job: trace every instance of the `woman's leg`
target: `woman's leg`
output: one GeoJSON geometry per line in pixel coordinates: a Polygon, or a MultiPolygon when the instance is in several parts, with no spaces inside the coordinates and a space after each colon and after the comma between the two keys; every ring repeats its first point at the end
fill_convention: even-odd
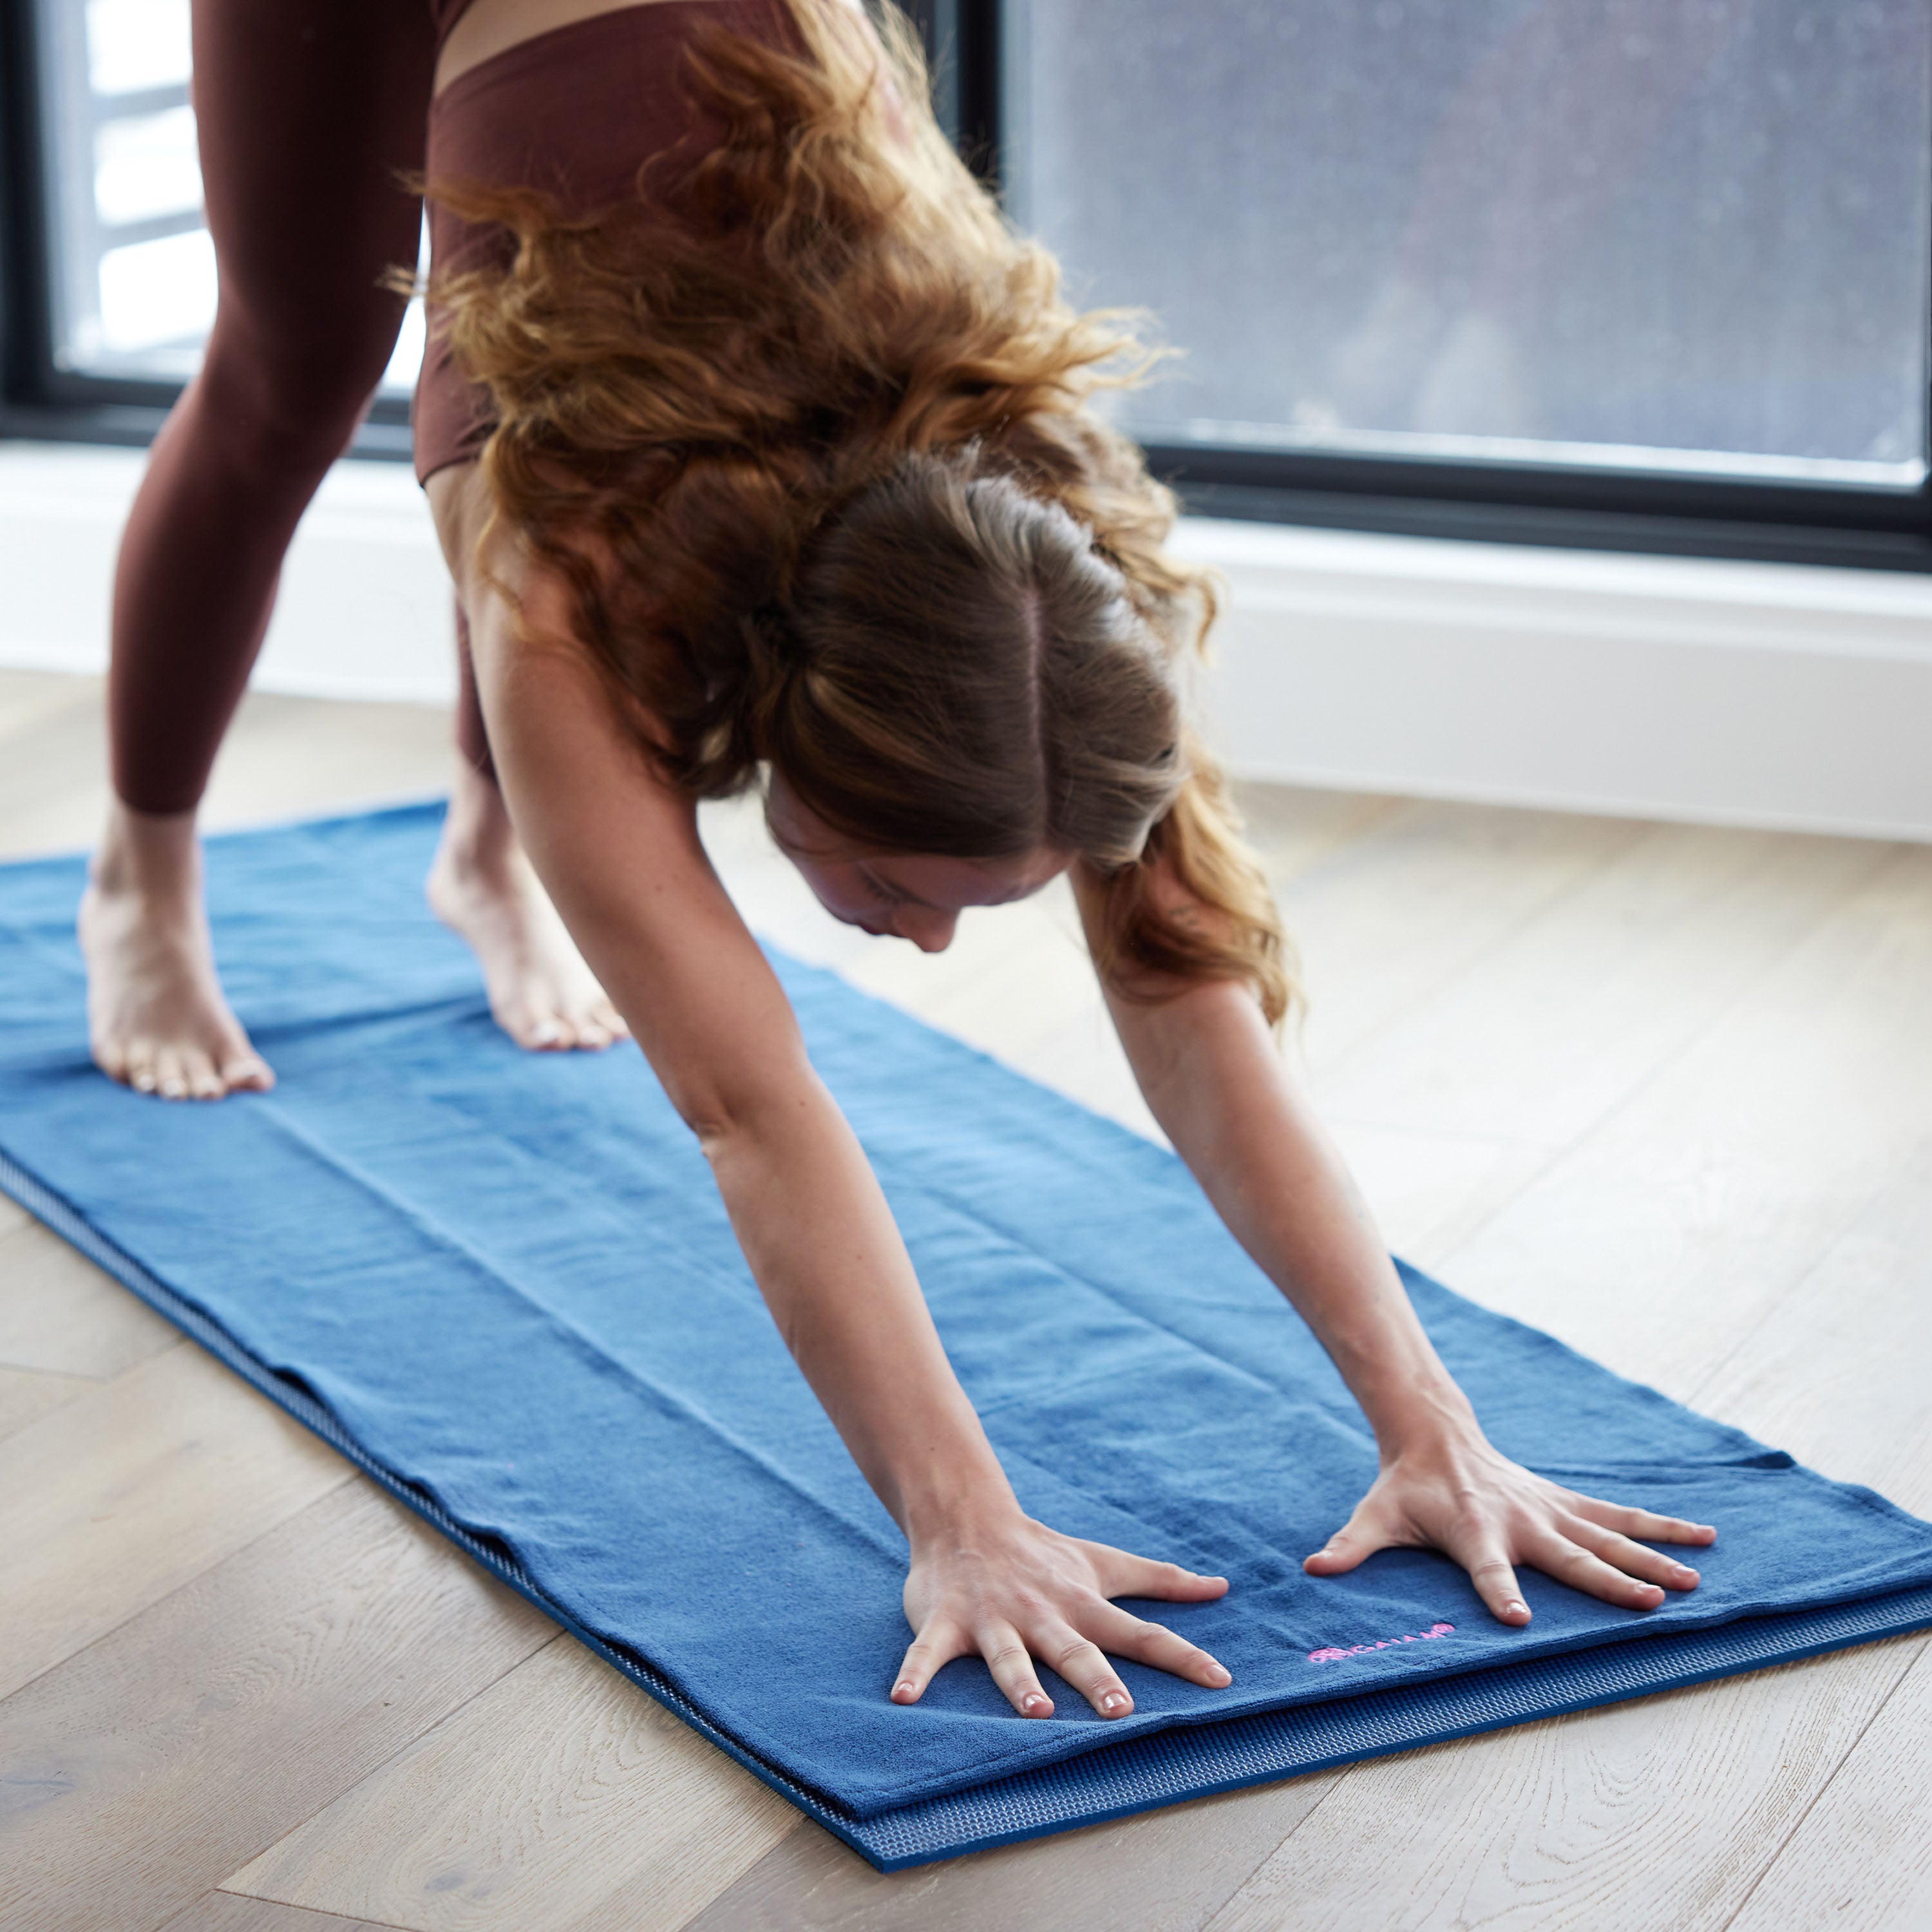
{"type": "Polygon", "coordinates": [[[220,273],[220,303],[202,368],[161,433],[123,538],[115,593],[109,712],[116,801],[82,912],[94,1052],[106,1072],[148,1090],[204,1097],[271,1081],[220,993],[202,912],[194,814],[212,762],[261,643],[286,547],[317,484],[349,440],[393,349],[404,303],[379,284],[385,268],[416,260],[420,208],[396,177],[422,166],[434,39],[422,0],[195,0],[194,94],[208,214],[220,273]]]}
{"type": "Polygon", "coordinates": [[[445,828],[428,884],[428,902],[438,916],[470,941],[482,967],[493,1013],[518,1044],[532,1048],[602,1048],[628,1030],[584,962],[544,894],[516,838],[498,787],[476,687],[466,619],[459,603],[455,615],[460,681],[455,730],[458,756],[445,828]]]}

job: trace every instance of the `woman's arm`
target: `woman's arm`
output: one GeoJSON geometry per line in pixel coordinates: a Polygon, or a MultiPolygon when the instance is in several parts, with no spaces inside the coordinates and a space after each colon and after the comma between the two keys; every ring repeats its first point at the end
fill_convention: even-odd
{"type": "MultiPolygon", "coordinates": [[[[1108,992],[1113,1019],[1149,1107],[1230,1229],[1306,1320],[1356,1396],[1377,1437],[1382,1472],[1350,1520],[1304,1565],[1312,1574],[1337,1575],[1390,1545],[1436,1546],[1463,1565],[1492,1612],[1508,1623],[1528,1622],[1514,1566],[1523,1563],[1612,1603],[1648,1609],[1664,1601],[1664,1590],[1694,1588],[1696,1571],[1631,1539],[1708,1544],[1713,1529],[1575,1495],[1508,1461],[1486,1441],[1468,1400],[1444,1368],[1421,1327],[1360,1195],[1246,988],[1225,981],[1140,989],[1164,996],[1140,1000],[1108,992]]],[[[1097,931],[1102,884],[1082,868],[1075,882],[1090,934],[1097,931]]]]}
{"type": "MultiPolygon", "coordinates": [[[[869,1483],[908,1536],[913,1552],[905,1604],[917,1635],[892,1694],[910,1702],[945,1661],[978,1652],[1022,1714],[1052,1714],[1030,1659],[1043,1658],[1109,1716],[1132,1707],[1102,1648],[1217,1687],[1228,1677],[1206,1653],[1106,1600],[1118,1594],[1193,1600],[1221,1594],[1225,1582],[1054,1533],[1024,1516],[944,1352],[881,1190],[847,1123],[810,1065],[789,1002],[707,860],[691,802],[657,782],[596,674],[572,650],[520,642],[509,608],[473,563],[480,502],[465,472],[432,478],[431,499],[465,608],[494,760],[512,818],[533,866],[580,949],[706,1153],[737,1236],[780,1332],[869,1483]]],[[[532,635],[561,635],[568,625],[562,592],[500,550],[490,560],[518,599],[532,635]]]]}

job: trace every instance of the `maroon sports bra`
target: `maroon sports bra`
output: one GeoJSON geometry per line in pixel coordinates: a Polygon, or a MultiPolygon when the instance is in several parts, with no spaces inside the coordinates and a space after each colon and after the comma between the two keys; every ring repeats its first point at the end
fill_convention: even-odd
{"type": "MultiPolygon", "coordinates": [[[[693,21],[702,17],[757,38],[776,38],[784,17],[780,0],[653,0],[568,24],[515,45],[463,72],[433,100],[428,112],[426,172],[429,178],[534,188],[552,194],[568,214],[586,214],[634,200],[639,170],[650,158],[682,142],[691,164],[711,150],[724,130],[687,95],[681,81],[682,46],[693,21]]],[[[457,367],[432,321],[412,413],[416,469],[420,482],[449,465],[474,459],[494,428],[490,395],[457,367]]],[[[466,224],[432,203],[429,214],[432,266],[436,273],[508,264],[513,240],[500,226],[466,224]]],[[[429,0],[440,44],[470,0],[429,0]]]]}

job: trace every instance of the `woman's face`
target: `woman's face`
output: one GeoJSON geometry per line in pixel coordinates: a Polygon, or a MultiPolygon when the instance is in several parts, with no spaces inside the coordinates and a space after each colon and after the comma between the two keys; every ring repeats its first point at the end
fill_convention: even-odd
{"type": "Polygon", "coordinates": [[[928,952],[943,952],[951,942],[959,912],[967,907],[999,904],[1030,896],[1066,868],[1070,855],[1045,849],[1021,858],[988,860],[880,853],[854,844],[825,824],[774,772],[768,797],[768,820],[776,841],[800,872],[820,902],[835,918],[872,934],[901,937],[928,952]]]}

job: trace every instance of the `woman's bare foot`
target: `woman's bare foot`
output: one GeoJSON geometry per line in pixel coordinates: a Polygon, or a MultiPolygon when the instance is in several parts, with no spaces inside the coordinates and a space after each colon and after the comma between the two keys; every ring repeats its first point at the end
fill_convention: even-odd
{"type": "Polygon", "coordinates": [[[482,964],[492,1012],[500,1025],[518,1044],[530,1049],[602,1048],[629,1030],[581,958],[518,843],[495,783],[460,764],[441,842],[427,884],[428,903],[440,919],[469,942],[482,964]]]}
{"type": "Polygon", "coordinates": [[[88,976],[88,1010],[92,1054],[104,1072],[140,1090],[171,1098],[216,1099],[236,1089],[268,1090],[274,1079],[229,1007],[217,977],[202,898],[201,858],[193,812],[159,816],[140,813],[116,802],[92,868],[76,924],[88,976]]]}

